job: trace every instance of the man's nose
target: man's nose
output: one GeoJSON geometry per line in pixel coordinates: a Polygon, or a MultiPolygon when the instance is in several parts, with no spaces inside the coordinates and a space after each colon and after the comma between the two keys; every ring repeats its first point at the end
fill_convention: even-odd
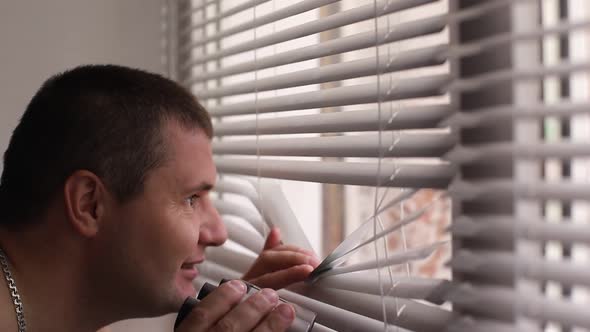
{"type": "Polygon", "coordinates": [[[213,205],[214,204],[209,204],[206,215],[200,227],[199,240],[199,244],[206,246],[220,246],[226,241],[228,237],[227,230],[217,210],[213,205]]]}

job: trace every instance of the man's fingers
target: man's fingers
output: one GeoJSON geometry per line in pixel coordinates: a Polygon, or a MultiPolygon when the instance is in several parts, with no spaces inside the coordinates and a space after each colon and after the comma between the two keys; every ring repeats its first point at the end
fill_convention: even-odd
{"type": "Polygon", "coordinates": [[[285,244],[282,243],[280,229],[277,227],[273,227],[267,237],[263,250],[269,250],[271,249],[275,251],[290,251],[297,252],[311,256],[318,257],[313,251],[293,245],[285,244]]]}
{"type": "Polygon", "coordinates": [[[291,306],[284,304],[279,305],[278,295],[274,290],[266,288],[250,296],[241,302],[246,292],[245,283],[236,280],[232,280],[220,286],[200,302],[180,325],[176,331],[181,332],[226,332],[267,331],[280,332],[286,330],[294,318],[294,312],[291,306]]]}
{"type": "Polygon", "coordinates": [[[285,245],[281,245],[273,248],[273,251],[290,251],[297,252],[311,256],[317,257],[316,256],[316,255],[313,251],[292,245],[287,244],[285,245]]]}
{"type": "Polygon", "coordinates": [[[319,264],[319,260],[317,257],[308,255],[303,253],[290,251],[269,251],[262,253],[262,256],[266,256],[265,258],[270,268],[274,271],[298,265],[305,264],[315,267],[319,264]]]}
{"type": "Polygon", "coordinates": [[[243,276],[244,280],[251,281],[251,279],[273,272],[290,268],[294,266],[305,265],[309,265],[314,268],[319,264],[319,260],[315,256],[311,256],[297,252],[289,251],[280,251],[271,250],[262,252],[257,260],[249,271],[243,276]]]}
{"type": "Polygon", "coordinates": [[[244,282],[233,280],[223,284],[201,301],[191,312],[179,326],[177,332],[202,332],[207,331],[212,327],[235,306],[241,301],[246,292],[246,287],[244,282]]]}
{"type": "Polygon", "coordinates": [[[273,227],[268,235],[264,245],[263,250],[267,250],[272,249],[282,244],[280,231],[278,227],[273,227]]]}
{"type": "Polygon", "coordinates": [[[294,310],[290,304],[283,303],[274,309],[258,326],[253,332],[281,332],[286,330],[292,323],[295,317],[294,310]]]}
{"type": "Polygon", "coordinates": [[[260,287],[263,287],[275,289],[280,289],[297,282],[304,281],[309,275],[313,269],[313,267],[304,263],[303,265],[294,266],[290,268],[278,271],[272,273],[268,273],[261,276],[250,281],[252,283],[260,287]]]}
{"type": "Polygon", "coordinates": [[[250,296],[242,303],[237,306],[229,313],[220,320],[217,323],[211,331],[220,332],[234,332],[251,331],[275,308],[278,303],[278,295],[274,290],[268,289],[262,289],[262,290],[250,296]]]}

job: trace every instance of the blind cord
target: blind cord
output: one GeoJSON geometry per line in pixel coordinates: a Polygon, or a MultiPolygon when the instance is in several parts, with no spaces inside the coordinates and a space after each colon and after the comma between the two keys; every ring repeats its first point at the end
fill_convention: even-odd
{"type": "MultiPolygon", "coordinates": [[[[383,157],[382,144],[382,137],[383,125],[381,124],[382,108],[381,96],[378,92],[377,106],[379,123],[380,123],[378,130],[378,146],[379,156],[377,162],[377,169],[374,199],[373,235],[376,236],[378,223],[377,212],[379,209],[379,190],[381,183],[381,165],[383,157]]],[[[378,241],[374,241],[374,246],[377,271],[377,278],[379,285],[379,294],[381,299],[381,303],[383,319],[383,331],[387,332],[388,328],[387,310],[385,302],[385,294],[381,274],[381,264],[379,254],[378,241]]],[[[376,58],[375,63],[376,80],[377,92],[381,91],[380,80],[381,76],[379,62],[379,32],[378,11],[377,0],[373,0],[375,13],[374,19],[375,39],[375,54],[376,58]]]]}

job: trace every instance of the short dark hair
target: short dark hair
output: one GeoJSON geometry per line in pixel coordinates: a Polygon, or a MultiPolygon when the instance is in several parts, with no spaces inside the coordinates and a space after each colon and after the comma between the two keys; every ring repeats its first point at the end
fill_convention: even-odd
{"type": "Polygon", "coordinates": [[[32,99],[13,133],[4,157],[4,167],[0,182],[0,225],[11,226],[25,225],[44,213],[69,176],[75,171],[85,169],[97,175],[121,203],[141,194],[147,173],[161,164],[165,159],[166,149],[162,132],[165,123],[172,119],[188,130],[201,128],[208,137],[212,138],[212,125],[208,114],[191,93],[176,83],[159,75],[136,69],[113,65],[86,65],[55,75],[46,81],[32,99]]]}

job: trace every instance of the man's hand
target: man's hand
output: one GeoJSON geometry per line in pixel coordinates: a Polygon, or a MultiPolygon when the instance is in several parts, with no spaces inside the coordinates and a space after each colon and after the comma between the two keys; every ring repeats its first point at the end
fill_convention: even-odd
{"type": "Polygon", "coordinates": [[[313,252],[295,246],[282,244],[279,229],[275,227],[271,231],[267,239],[263,250],[250,269],[242,278],[247,281],[260,287],[265,287],[275,289],[280,289],[297,282],[305,280],[312,270],[319,265],[319,261],[313,252]]]}
{"type": "Polygon", "coordinates": [[[242,302],[241,301],[246,293],[246,286],[242,281],[232,280],[221,285],[202,300],[183,321],[176,330],[176,332],[191,332],[220,331],[244,332],[249,331],[260,332],[264,331],[283,332],[290,326],[295,316],[294,310],[289,304],[283,303],[277,306],[279,302],[277,293],[270,289],[264,289],[252,295],[242,302]]]}

